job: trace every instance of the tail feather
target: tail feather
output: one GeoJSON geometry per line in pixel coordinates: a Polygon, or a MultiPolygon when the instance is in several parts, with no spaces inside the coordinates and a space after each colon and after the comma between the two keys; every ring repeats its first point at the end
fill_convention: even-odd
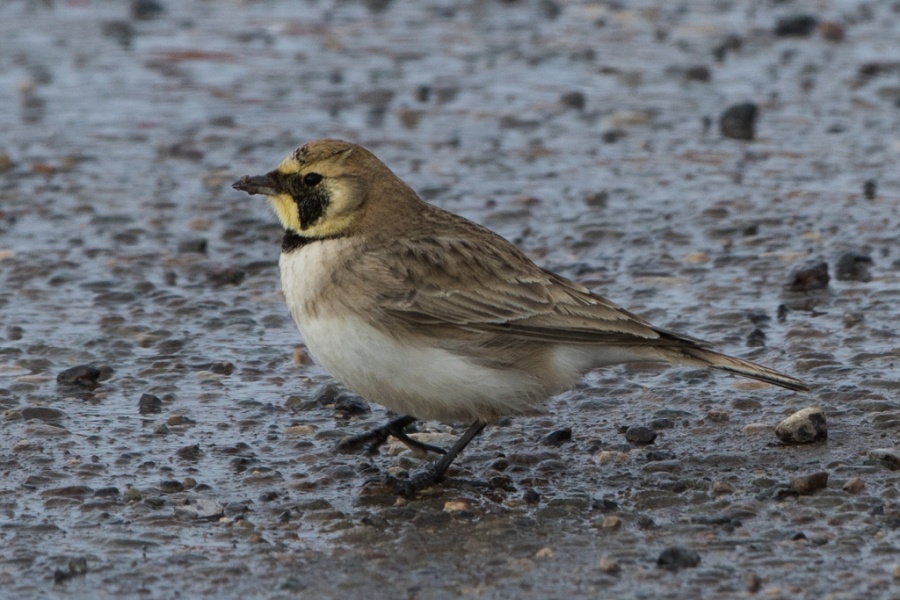
{"type": "Polygon", "coordinates": [[[797,379],[764,366],[709,350],[697,348],[685,348],[681,351],[690,358],[684,361],[677,361],[692,364],[697,364],[729,372],[744,377],[765,382],[794,391],[810,391],[808,385],[797,379]],[[695,359],[699,363],[695,363],[691,359],[695,359]]]}

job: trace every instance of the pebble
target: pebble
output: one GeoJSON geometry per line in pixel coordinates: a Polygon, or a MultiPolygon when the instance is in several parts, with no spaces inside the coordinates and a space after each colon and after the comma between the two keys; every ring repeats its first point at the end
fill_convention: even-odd
{"type": "Polygon", "coordinates": [[[156,0],[132,0],[130,7],[131,17],[137,20],[147,20],[159,17],[165,12],[164,6],[156,0]]]}
{"type": "Polygon", "coordinates": [[[823,261],[807,263],[794,270],[791,276],[791,282],[788,287],[793,291],[809,291],[823,289],[827,288],[830,280],[827,263],[823,261]]]}
{"type": "Polygon", "coordinates": [[[774,34],[779,37],[793,36],[804,37],[810,36],[815,30],[818,23],[817,19],[812,15],[795,15],[781,18],[778,20],[774,29],[774,34]]]}
{"type": "Polygon", "coordinates": [[[616,530],[622,527],[623,521],[620,517],[613,515],[606,515],[602,520],[600,524],[601,529],[610,530],[616,530]]]}
{"type": "Polygon", "coordinates": [[[21,410],[21,417],[26,420],[56,421],[65,417],[65,413],[62,411],[48,407],[27,407],[21,410]]]}
{"type": "Polygon", "coordinates": [[[900,449],[894,448],[883,448],[869,451],[869,456],[880,462],[892,470],[896,470],[900,469],[900,449]]]}
{"type": "Polygon", "coordinates": [[[472,508],[471,504],[465,500],[457,500],[453,501],[449,501],[445,502],[443,507],[443,511],[448,513],[471,512],[472,508]]]}
{"type": "Polygon", "coordinates": [[[579,91],[570,91],[561,95],[559,102],[565,107],[574,109],[578,111],[583,111],[586,104],[586,98],[585,94],[579,91]]]}
{"type": "Polygon", "coordinates": [[[734,493],[734,488],[730,484],[716,480],[712,484],[711,488],[713,493],[719,495],[730,494],[734,493]]]}
{"type": "Polygon", "coordinates": [[[617,451],[603,450],[594,456],[595,461],[601,464],[611,463],[613,462],[622,463],[630,461],[630,455],[626,453],[617,451]]]}
{"type": "Polygon", "coordinates": [[[865,484],[862,479],[856,477],[849,480],[842,486],[842,490],[843,490],[849,493],[856,494],[864,490],[865,488],[865,484]]]}
{"type": "Polygon", "coordinates": [[[598,569],[608,574],[614,575],[620,573],[621,569],[620,565],[615,561],[611,559],[606,557],[602,557],[598,563],[598,569]]]}
{"type": "Polygon", "coordinates": [[[67,486],[45,490],[41,494],[42,497],[60,497],[81,499],[91,495],[93,492],[92,488],[82,485],[73,485],[71,486],[67,486]]]}
{"type": "Polygon", "coordinates": [[[68,561],[67,570],[56,569],[54,573],[54,582],[58,584],[66,581],[76,576],[82,576],[86,574],[88,569],[87,564],[87,560],[83,557],[77,557],[71,559],[68,561]]]}
{"type": "Polygon", "coordinates": [[[844,40],[845,36],[845,28],[842,23],[835,21],[826,21],[819,24],[819,32],[825,40],[832,42],[840,42],[844,40]]]}
{"type": "Polygon", "coordinates": [[[837,280],[868,282],[872,280],[872,275],[869,268],[873,265],[873,259],[867,254],[855,251],[847,251],[839,256],[835,270],[835,276],[837,280]]]}
{"type": "Polygon", "coordinates": [[[367,402],[361,398],[348,392],[344,392],[338,396],[334,404],[334,410],[337,418],[348,418],[351,416],[359,416],[371,413],[371,408],[367,402]]]}
{"type": "Polygon", "coordinates": [[[140,398],[138,404],[139,414],[143,415],[150,414],[157,414],[162,412],[163,401],[155,395],[144,393],[140,398]]]}
{"type": "Polygon", "coordinates": [[[196,462],[203,456],[203,452],[200,448],[199,444],[194,444],[192,445],[184,446],[176,451],[176,454],[180,459],[191,462],[196,462]]]}
{"type": "Polygon", "coordinates": [[[197,498],[189,501],[184,504],[175,505],[174,512],[176,517],[205,520],[215,520],[224,516],[224,508],[222,504],[216,500],[204,498],[197,498]]]}
{"type": "Polygon", "coordinates": [[[675,421],[669,418],[658,418],[653,420],[649,424],[650,427],[657,430],[664,429],[670,429],[675,427],[675,421]]]}
{"type": "Polygon", "coordinates": [[[716,409],[712,409],[707,412],[707,417],[710,421],[718,423],[728,422],[730,419],[729,413],[726,411],[716,409]]]}
{"type": "Polygon", "coordinates": [[[826,488],[829,476],[827,472],[818,472],[807,475],[792,477],[790,481],[790,488],[803,495],[807,495],[826,488]]]}
{"type": "Polygon", "coordinates": [[[797,412],[782,421],[775,429],[776,436],[783,442],[789,444],[800,444],[816,442],[827,439],[827,424],[825,415],[820,407],[808,407],[797,412]]]}
{"type": "Polygon", "coordinates": [[[537,551],[535,555],[536,558],[540,558],[544,559],[548,558],[552,558],[555,556],[555,552],[549,547],[544,547],[537,551]]]}
{"type": "Polygon", "coordinates": [[[568,427],[564,428],[558,429],[546,435],[542,440],[542,444],[548,446],[559,446],[572,440],[572,430],[568,427]]]}
{"type": "Polygon", "coordinates": [[[767,434],[773,430],[773,426],[769,424],[761,423],[750,423],[742,427],[741,431],[745,434],[750,435],[754,435],[767,434]]]}
{"type": "Polygon", "coordinates": [[[656,561],[657,566],[671,571],[676,573],[679,569],[686,568],[692,568],[696,567],[700,564],[701,560],[700,554],[691,549],[680,546],[671,546],[662,551],[656,561]]]}
{"type": "Polygon", "coordinates": [[[625,437],[628,442],[635,444],[643,445],[652,444],[658,435],[656,431],[648,427],[642,426],[629,426],[625,432],[625,437]]]}
{"type": "Polygon", "coordinates": [[[98,381],[101,375],[100,369],[90,365],[80,365],[64,370],[57,375],[57,382],[66,385],[72,385],[85,388],[92,389],[99,385],[98,381]]]}
{"type": "Polygon", "coordinates": [[[190,253],[205,254],[207,253],[208,243],[205,238],[193,238],[184,240],[179,243],[177,248],[179,253],[190,253]]]}
{"type": "Polygon", "coordinates": [[[720,117],[719,124],[721,134],[725,137],[741,140],[753,140],[755,136],[755,128],[759,110],[756,104],[750,103],[743,103],[731,106],[724,111],[720,117]]]}
{"type": "Polygon", "coordinates": [[[184,491],[184,485],[180,482],[176,480],[166,480],[159,483],[159,488],[160,492],[165,493],[175,493],[184,491]]]}
{"type": "Polygon", "coordinates": [[[877,181],[869,179],[865,181],[863,187],[863,193],[864,197],[868,200],[874,200],[877,194],[877,181]]]}

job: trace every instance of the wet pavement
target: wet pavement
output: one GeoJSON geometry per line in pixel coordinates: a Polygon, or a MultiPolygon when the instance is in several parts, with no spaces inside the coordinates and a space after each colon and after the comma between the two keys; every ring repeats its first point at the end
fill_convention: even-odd
{"type": "MultiPolygon", "coordinates": [[[[0,448],[0,598],[573,598],[900,598],[900,243],[900,11],[896,3],[829,0],[815,3],[498,1],[468,2],[332,1],[46,1],[0,5],[0,448]],[[372,457],[334,453],[338,439],[386,420],[386,413],[338,390],[306,354],[280,297],[277,266],[280,231],[265,202],[229,189],[238,176],[268,170],[304,141],[326,136],[356,140],[371,149],[428,200],[500,231],[544,266],[582,282],[661,326],[715,342],[720,349],[804,378],[814,390],[802,395],[703,371],[634,366],[591,372],[578,387],[547,403],[547,414],[503,420],[474,442],[452,471],[454,479],[409,501],[397,500],[375,483],[379,473],[413,471],[422,461],[398,445],[372,457]],[[795,446],[780,442],[774,427],[792,413],[812,405],[824,409],[828,440],[795,446]]],[[[423,423],[423,439],[446,445],[466,424],[423,423]]]]}

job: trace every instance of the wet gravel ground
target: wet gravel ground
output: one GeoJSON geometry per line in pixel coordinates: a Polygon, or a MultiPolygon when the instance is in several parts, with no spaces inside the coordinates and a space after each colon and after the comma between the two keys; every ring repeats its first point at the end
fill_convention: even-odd
{"type": "MultiPolygon", "coordinates": [[[[900,598],[900,312],[900,3],[847,0],[801,2],[377,1],[4,1],[0,13],[0,456],[0,598],[458,598],[900,598]],[[814,389],[803,395],[696,370],[623,367],[594,372],[535,416],[504,420],[473,443],[446,484],[409,501],[397,501],[372,479],[417,468],[421,459],[396,445],[374,457],[335,454],[336,440],[386,420],[386,413],[338,390],[305,353],[280,296],[276,263],[280,231],[264,202],[229,189],[238,176],[268,170],[299,143],[324,136],[352,139],[372,149],[428,200],[487,225],[519,244],[542,265],[579,280],[662,326],[717,342],[721,349],[803,377],[814,389]],[[783,417],[819,405],[827,416],[828,441],[783,445],[773,431],[783,417]]],[[[423,438],[446,444],[465,424],[423,423],[423,438]]]]}

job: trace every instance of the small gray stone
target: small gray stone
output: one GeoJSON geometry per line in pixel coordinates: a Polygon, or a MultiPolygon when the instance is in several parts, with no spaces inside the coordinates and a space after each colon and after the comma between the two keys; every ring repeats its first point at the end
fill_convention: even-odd
{"type": "Polygon", "coordinates": [[[883,448],[869,451],[869,456],[877,460],[892,470],[900,470],[900,449],[894,448],[883,448]]]}
{"type": "Polygon", "coordinates": [[[81,365],[64,370],[57,375],[57,383],[65,385],[72,385],[92,389],[98,386],[98,381],[101,375],[100,369],[90,365],[81,365]]]}
{"type": "Polygon", "coordinates": [[[835,269],[835,276],[837,280],[867,282],[872,280],[872,275],[869,268],[874,264],[872,258],[867,254],[855,251],[847,251],[839,256],[835,269]]]}
{"type": "Polygon", "coordinates": [[[691,549],[680,546],[671,546],[662,551],[657,560],[657,566],[671,571],[675,572],[682,568],[692,568],[696,567],[700,564],[701,560],[699,553],[691,549]]]}
{"type": "Polygon", "coordinates": [[[176,517],[192,519],[213,520],[220,518],[224,515],[224,507],[217,500],[202,498],[193,499],[186,504],[175,506],[174,512],[176,517]]]}
{"type": "Polygon", "coordinates": [[[166,480],[161,482],[159,486],[159,490],[163,493],[174,493],[184,491],[184,487],[182,483],[176,480],[166,480]]]}
{"type": "Polygon", "coordinates": [[[648,427],[640,426],[630,426],[625,432],[625,437],[627,441],[634,444],[645,445],[653,443],[657,436],[657,432],[648,427]]]}
{"type": "Polygon", "coordinates": [[[797,444],[810,443],[827,439],[827,424],[824,412],[819,407],[808,407],[797,412],[782,421],[775,429],[775,434],[782,442],[790,444],[797,444]]]}
{"type": "Polygon", "coordinates": [[[755,136],[755,129],[756,121],[759,111],[757,105],[753,103],[744,103],[731,106],[723,112],[719,120],[720,132],[725,137],[742,140],[753,140],[755,136]]]}
{"type": "Polygon", "coordinates": [[[801,494],[811,494],[826,487],[828,480],[828,472],[817,472],[807,475],[792,477],[790,481],[790,488],[801,494]]]}

